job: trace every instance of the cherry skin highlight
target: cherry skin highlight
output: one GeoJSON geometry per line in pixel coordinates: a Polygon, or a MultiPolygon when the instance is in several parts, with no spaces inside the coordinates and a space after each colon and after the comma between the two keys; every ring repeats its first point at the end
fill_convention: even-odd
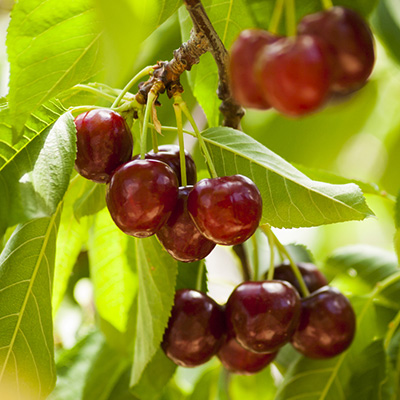
{"type": "MultiPolygon", "coordinates": [[[[163,145],[158,147],[158,151],[156,154],[153,150],[145,154],[145,159],[151,159],[161,161],[165,163],[170,166],[177,176],[179,184],[179,186],[182,186],[181,175],[179,145],[163,145]]],[[[191,155],[185,150],[186,169],[187,179],[187,185],[194,185],[197,181],[197,172],[195,163],[191,155]]],[[[134,159],[139,159],[139,156],[135,156],[134,159]]]]}
{"type": "Polygon", "coordinates": [[[341,353],[349,347],[355,334],[356,326],[356,318],[352,307],[347,298],[336,289],[331,287],[326,286],[313,293],[308,297],[303,299],[301,311],[300,322],[291,342],[295,349],[307,357],[317,359],[321,359],[333,357],[341,353]]]}
{"type": "Polygon", "coordinates": [[[280,347],[289,342],[295,331],[299,320],[301,306],[299,294],[290,283],[282,281],[274,281],[244,282],[235,288],[228,300],[225,311],[227,322],[228,334],[235,337],[239,344],[248,350],[258,353],[269,353],[276,352],[280,347]]]}
{"type": "Polygon", "coordinates": [[[162,347],[165,353],[172,361],[178,365],[186,367],[194,367],[202,364],[208,361],[212,356],[216,354],[222,342],[225,331],[223,308],[217,304],[213,299],[201,292],[195,290],[183,289],[176,292],[174,303],[168,325],[163,338],[162,347]]]}
{"type": "MultiPolygon", "coordinates": [[[[310,263],[301,263],[300,261],[297,265],[308,289],[311,293],[319,289],[324,286],[328,285],[328,282],[324,275],[317,268],[314,264],[310,263]]],[[[301,289],[299,283],[292,270],[290,263],[284,262],[274,268],[274,280],[280,280],[287,281],[293,285],[301,296],[301,289]]]]}
{"type": "Polygon", "coordinates": [[[188,196],[193,186],[179,188],[178,200],[172,213],[163,227],[158,231],[157,236],[161,243],[171,256],[177,260],[184,262],[194,262],[205,258],[215,247],[215,243],[209,240],[201,234],[194,224],[187,210],[187,202],[188,196]]]}
{"type": "Polygon", "coordinates": [[[277,355],[277,352],[268,354],[255,353],[245,349],[236,341],[234,337],[230,337],[225,339],[217,355],[224,367],[229,371],[233,373],[245,375],[250,375],[259,372],[272,362],[277,355]]]}
{"type": "Polygon", "coordinates": [[[176,175],[169,166],[162,162],[154,160],[135,160],[127,163],[120,167],[114,174],[111,179],[106,199],[108,208],[111,216],[118,227],[126,234],[141,238],[151,236],[157,232],[167,220],[175,206],[178,194],[178,183],[176,175]]]}
{"type": "Polygon", "coordinates": [[[248,29],[242,31],[232,46],[230,53],[230,61],[229,66],[231,86],[234,98],[245,107],[260,109],[265,110],[271,107],[264,97],[256,78],[254,71],[255,62],[259,51],[263,47],[276,41],[278,37],[265,30],[257,29],[248,29]]]}
{"type": "Polygon", "coordinates": [[[195,224],[201,233],[210,240],[218,244],[227,245],[234,245],[242,243],[246,240],[254,233],[258,226],[262,215],[262,201],[260,193],[256,185],[248,178],[241,175],[235,175],[203,180],[194,185],[193,189],[189,195],[188,202],[188,210],[195,224]]]}
{"type": "Polygon", "coordinates": [[[94,109],[79,115],[75,118],[75,124],[77,131],[77,154],[75,163],[75,167],[79,174],[86,178],[99,183],[105,183],[109,181],[114,170],[123,164],[129,161],[132,155],[133,143],[132,135],[124,119],[117,113],[108,109],[94,109]]]}
{"type": "Polygon", "coordinates": [[[300,116],[321,108],[327,99],[330,91],[331,78],[330,63],[328,57],[327,48],[323,41],[314,36],[306,35],[295,37],[283,38],[261,50],[257,62],[257,68],[259,87],[263,91],[265,99],[278,111],[289,116],[300,116]]]}
{"type": "Polygon", "coordinates": [[[340,6],[336,6],[324,11],[309,15],[304,17],[298,26],[298,33],[301,35],[305,34],[318,36],[321,39],[329,46],[329,51],[331,55],[333,80],[332,81],[332,90],[336,92],[347,93],[358,89],[365,84],[373,69],[375,58],[374,42],[373,35],[367,23],[359,14],[352,10],[340,6]]]}

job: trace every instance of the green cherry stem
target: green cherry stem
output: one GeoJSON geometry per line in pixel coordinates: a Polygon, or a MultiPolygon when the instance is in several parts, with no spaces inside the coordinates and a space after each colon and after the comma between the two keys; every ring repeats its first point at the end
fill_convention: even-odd
{"type": "Polygon", "coordinates": [[[252,235],[251,239],[253,246],[253,280],[256,281],[258,280],[259,274],[259,258],[258,243],[256,235],[254,235],[256,234],[252,235]]]}
{"type": "Polygon", "coordinates": [[[327,10],[328,9],[332,8],[333,6],[333,2],[330,0],[321,0],[322,2],[322,4],[323,8],[327,10]]]}
{"type": "Polygon", "coordinates": [[[151,110],[153,103],[157,97],[157,96],[151,89],[148,94],[147,103],[145,109],[141,134],[141,159],[145,159],[145,155],[147,147],[147,134],[149,121],[151,110]]]}
{"type": "Polygon", "coordinates": [[[197,272],[196,286],[196,290],[201,291],[202,291],[202,280],[204,272],[204,268],[205,264],[204,260],[200,260],[199,265],[198,274],[197,272]]]}
{"type": "Polygon", "coordinates": [[[149,75],[154,69],[154,67],[152,66],[147,66],[132,78],[120,93],[112,105],[111,108],[115,108],[117,107],[124,96],[137,81],[145,76],[149,75]]]}
{"type": "Polygon", "coordinates": [[[301,291],[303,297],[309,297],[310,293],[305,283],[300,271],[298,267],[289,253],[285,247],[281,243],[272,231],[270,226],[267,224],[260,226],[261,230],[266,234],[269,239],[270,236],[273,240],[279,252],[285,255],[289,262],[291,266],[293,272],[299,283],[301,291]]]}
{"type": "Polygon", "coordinates": [[[83,113],[83,112],[92,110],[97,109],[102,109],[105,107],[95,106],[90,105],[92,106],[86,105],[88,106],[83,106],[71,107],[67,110],[73,114],[77,114],[83,113]]]}
{"type": "Polygon", "coordinates": [[[187,186],[187,182],[186,161],[184,149],[184,141],[183,128],[182,113],[182,109],[180,106],[179,102],[174,102],[173,106],[175,113],[177,125],[179,145],[180,162],[181,172],[182,186],[187,186]]]}
{"type": "Polygon", "coordinates": [[[200,147],[206,160],[209,169],[212,177],[213,178],[219,177],[217,173],[209,152],[202,136],[189,110],[186,104],[182,99],[181,96],[176,96],[175,102],[177,102],[192,126],[200,145],[200,147]]]}
{"type": "Polygon", "coordinates": [[[385,337],[384,344],[384,348],[387,349],[388,349],[391,341],[400,324],[400,311],[392,321],[391,321],[389,325],[389,328],[385,337]]]}
{"type": "Polygon", "coordinates": [[[271,229],[267,229],[265,233],[266,233],[268,239],[270,250],[270,261],[267,279],[269,280],[273,280],[274,272],[274,266],[275,268],[274,261],[274,256],[275,242],[273,236],[270,234],[272,233],[271,229]]]}
{"type": "Polygon", "coordinates": [[[154,153],[158,153],[158,142],[157,131],[155,129],[153,124],[151,124],[152,138],[152,144],[154,153]]]}
{"type": "MultiPolygon", "coordinates": [[[[164,131],[177,132],[178,130],[178,128],[177,127],[165,126],[161,126],[161,129],[164,131]]],[[[183,129],[182,130],[183,132],[190,135],[194,137],[197,137],[195,133],[191,131],[183,129]]],[[[155,127],[154,124],[150,123],[149,124],[150,127],[155,127]]]]}
{"type": "Polygon", "coordinates": [[[288,36],[295,36],[296,34],[296,18],[295,1],[293,0],[286,0],[286,29],[288,36]]]}
{"type": "Polygon", "coordinates": [[[278,30],[282,16],[285,3],[285,0],[276,0],[275,6],[273,12],[269,26],[269,29],[268,29],[271,33],[276,34],[278,30]]]}
{"type": "Polygon", "coordinates": [[[116,97],[107,93],[104,92],[94,87],[82,84],[79,84],[74,86],[71,90],[83,91],[91,93],[103,98],[111,102],[114,102],[116,97]]]}

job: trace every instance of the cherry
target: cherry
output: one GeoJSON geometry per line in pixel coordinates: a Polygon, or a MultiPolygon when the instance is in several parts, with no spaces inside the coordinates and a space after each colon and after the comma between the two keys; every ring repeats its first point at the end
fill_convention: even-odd
{"type": "Polygon", "coordinates": [[[278,37],[264,30],[258,29],[249,29],[242,31],[232,46],[230,56],[230,63],[229,65],[231,86],[234,98],[245,107],[260,109],[269,109],[270,105],[264,98],[261,90],[254,73],[254,66],[258,53],[263,46],[270,44],[276,41],[278,37]]]}
{"type": "Polygon", "coordinates": [[[162,162],[154,160],[135,160],[127,163],[118,168],[111,179],[106,199],[108,208],[112,218],[118,227],[127,234],[137,237],[147,237],[152,235],[158,231],[167,220],[171,213],[176,203],[178,194],[178,183],[176,175],[169,166],[162,162]]]}
{"type": "MultiPolygon", "coordinates": [[[[179,186],[182,186],[181,175],[179,145],[163,145],[158,147],[158,152],[151,151],[145,155],[145,159],[152,159],[161,161],[165,163],[170,166],[177,176],[179,182],[179,186]]],[[[191,155],[185,150],[186,169],[187,179],[187,185],[194,185],[197,181],[197,172],[195,163],[191,155]]],[[[135,155],[134,159],[138,159],[140,157],[135,155]]]]}
{"type": "Polygon", "coordinates": [[[227,245],[234,245],[242,243],[246,240],[254,233],[258,226],[262,215],[262,201],[260,193],[256,185],[248,178],[241,175],[234,175],[209,179],[205,179],[195,184],[188,198],[188,210],[193,220],[200,232],[210,240],[218,244],[227,245]]]}
{"type": "Polygon", "coordinates": [[[168,325],[163,338],[162,347],[166,355],[178,365],[186,367],[194,367],[202,364],[208,361],[212,356],[216,354],[222,342],[225,331],[224,318],[224,314],[222,308],[212,299],[203,293],[195,290],[182,289],[176,292],[174,303],[168,325]]]}
{"type": "Polygon", "coordinates": [[[318,36],[328,44],[333,66],[332,71],[333,77],[332,86],[332,90],[339,92],[350,92],[360,88],[366,82],[372,71],[375,60],[373,35],[368,25],[359,14],[352,10],[340,6],[336,6],[324,11],[309,15],[303,18],[298,27],[299,34],[306,34],[318,36]]]}
{"type": "Polygon", "coordinates": [[[245,349],[236,341],[234,337],[227,337],[224,341],[217,355],[224,367],[229,371],[233,373],[247,375],[253,374],[260,371],[268,365],[275,359],[277,352],[264,354],[255,353],[245,349]]]}
{"type": "Polygon", "coordinates": [[[283,38],[272,44],[264,47],[259,53],[257,68],[260,88],[263,92],[266,100],[279,111],[290,116],[299,116],[316,110],[322,106],[327,99],[329,92],[331,80],[330,65],[326,46],[322,40],[310,35],[302,35],[297,37],[283,38]]]}
{"type": "Polygon", "coordinates": [[[301,305],[299,295],[292,285],[286,281],[273,281],[245,282],[236,287],[229,298],[226,307],[226,313],[228,332],[231,336],[235,336],[237,341],[246,349],[258,353],[271,353],[276,351],[282,346],[290,340],[296,328],[300,314],[301,305]]]}
{"type": "Polygon", "coordinates": [[[131,133],[124,119],[117,113],[108,109],[94,109],[79,115],[75,118],[75,124],[77,132],[77,154],[75,163],[75,167],[79,174],[86,178],[99,183],[104,183],[109,181],[114,170],[124,163],[128,162],[132,156],[133,142],[131,133]]]}
{"type": "Polygon", "coordinates": [[[181,187],[179,190],[178,199],[174,209],[171,215],[164,226],[158,231],[157,236],[161,243],[171,256],[180,261],[187,262],[193,262],[204,258],[215,248],[215,243],[204,237],[198,230],[194,224],[187,210],[187,202],[188,196],[193,187],[181,187]]]}
{"type": "Polygon", "coordinates": [[[354,337],[356,326],[356,321],[354,312],[350,303],[347,298],[336,289],[331,287],[323,287],[306,298],[302,300],[302,307],[300,321],[297,329],[292,339],[292,345],[301,353],[307,357],[318,359],[329,358],[338,355],[349,347],[354,337]]]}
{"type": "MultiPolygon", "coordinates": [[[[324,275],[320,272],[314,264],[310,263],[296,263],[299,269],[306,285],[309,291],[313,292],[324,286],[328,285],[328,282],[324,275]]],[[[274,272],[274,279],[279,280],[288,281],[296,288],[299,293],[301,293],[301,289],[298,281],[293,272],[289,262],[285,262],[275,267],[274,272]]]]}

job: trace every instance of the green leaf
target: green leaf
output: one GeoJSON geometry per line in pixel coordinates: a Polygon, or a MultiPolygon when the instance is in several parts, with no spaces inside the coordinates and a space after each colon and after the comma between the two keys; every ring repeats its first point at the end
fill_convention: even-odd
{"type": "Polygon", "coordinates": [[[53,333],[51,309],[51,300],[56,238],[60,214],[60,207],[52,217],[33,220],[17,227],[0,256],[0,387],[10,390],[23,398],[44,399],[52,391],[56,379],[55,374],[53,342],[53,333]]]}
{"type": "Polygon", "coordinates": [[[135,252],[134,241],[121,231],[112,220],[107,209],[106,209],[97,214],[93,229],[91,231],[88,246],[90,265],[90,273],[94,288],[95,299],[97,310],[100,316],[117,330],[121,333],[127,332],[128,315],[137,292],[137,278],[136,274],[131,267],[128,252],[135,252]]]}
{"type": "Polygon", "coordinates": [[[106,343],[102,335],[95,331],[84,338],[71,349],[64,352],[60,357],[57,363],[57,385],[49,400],[103,400],[107,399],[114,386],[128,365],[128,359],[123,357],[106,343]]]}
{"type": "Polygon", "coordinates": [[[57,0],[20,0],[14,6],[8,31],[7,43],[10,66],[9,101],[12,124],[16,132],[15,139],[19,138],[24,124],[31,112],[52,97],[76,84],[90,79],[101,69],[100,58],[100,30],[97,17],[91,0],[72,0],[64,3],[57,0]]]}
{"type": "Polygon", "coordinates": [[[398,63],[400,62],[400,4],[395,0],[381,0],[378,5],[377,9],[373,16],[373,23],[377,33],[384,46],[398,63]]]}
{"type": "Polygon", "coordinates": [[[142,400],[156,400],[161,396],[164,388],[174,373],[177,367],[164,353],[160,347],[154,356],[143,372],[140,381],[136,384],[132,390],[133,395],[142,400]]]}
{"type": "Polygon", "coordinates": [[[242,132],[229,128],[211,128],[202,134],[208,146],[218,175],[224,176],[238,173],[247,176],[255,182],[261,193],[263,200],[263,212],[262,223],[267,223],[279,228],[307,227],[351,220],[361,220],[373,214],[366,204],[360,189],[355,184],[333,185],[312,180],[270,150],[242,132]]]}
{"type": "Polygon", "coordinates": [[[201,377],[196,384],[192,393],[188,398],[188,400],[205,400],[203,399],[212,400],[219,400],[218,391],[218,379],[221,372],[221,367],[219,366],[206,371],[201,377]]]}
{"type": "MultiPolygon", "coordinates": [[[[131,73],[132,67],[139,56],[141,50],[145,52],[147,50],[141,48],[143,41],[176,11],[182,4],[181,0],[147,0],[144,2],[133,0],[119,0],[117,8],[113,3],[106,0],[96,0],[96,6],[101,16],[106,35],[106,45],[108,69],[116,72],[124,77],[127,73],[131,73]]],[[[110,79],[115,81],[117,77],[110,77],[110,79]]]]}
{"type": "MultiPolygon", "coordinates": [[[[351,245],[337,250],[327,259],[326,264],[327,268],[335,275],[341,273],[353,276],[355,280],[360,280],[367,284],[366,291],[370,291],[377,283],[394,274],[400,272],[395,254],[375,247],[364,245],[351,245]]],[[[380,295],[396,302],[400,303],[400,283],[398,282],[385,289],[380,295]]]]}
{"type": "Polygon", "coordinates": [[[303,398],[309,400],[324,400],[353,399],[352,395],[358,392],[364,393],[368,397],[353,397],[368,400],[374,400],[378,398],[376,394],[384,380],[385,358],[381,340],[377,344],[374,339],[376,324],[376,315],[372,297],[364,299],[360,298],[354,303],[357,317],[357,329],[356,336],[349,350],[334,358],[327,360],[314,360],[302,357],[289,369],[277,394],[276,400],[298,399],[303,398]],[[368,374],[369,379],[362,379],[366,374],[368,374]]]}
{"type": "Polygon", "coordinates": [[[258,373],[250,376],[232,375],[229,390],[232,400],[240,400],[244,399],[249,400],[257,400],[261,399],[266,400],[274,400],[276,392],[276,386],[273,377],[272,377],[270,368],[266,368],[258,373]]]}
{"type": "MultiPolygon", "coordinates": [[[[202,2],[213,25],[225,46],[229,48],[231,44],[241,30],[248,28],[254,25],[254,21],[244,0],[229,1],[223,0],[207,0],[202,2]]],[[[212,56],[209,53],[202,56],[200,60],[200,64],[193,67],[189,74],[189,83],[194,95],[206,114],[209,126],[215,126],[219,125],[219,113],[218,109],[220,102],[216,94],[218,86],[218,73],[217,68],[212,56]]],[[[193,25],[190,17],[187,11],[183,7],[180,11],[180,20],[183,40],[188,40],[193,25]]]]}
{"type": "Polygon", "coordinates": [[[178,262],[178,273],[176,282],[176,286],[175,290],[184,289],[197,289],[197,281],[199,277],[199,273],[201,273],[201,289],[205,294],[207,291],[207,274],[206,269],[204,265],[205,264],[204,260],[195,262],[189,263],[178,262]]]}
{"type": "Polygon", "coordinates": [[[37,135],[15,154],[0,171],[0,191],[5,194],[0,199],[0,231],[9,226],[35,218],[47,217],[53,214],[67,189],[75,160],[76,150],[76,130],[71,113],[65,113],[55,123],[49,126],[41,133],[37,135]]]}
{"type": "Polygon", "coordinates": [[[54,313],[58,310],[67,288],[69,279],[76,261],[84,243],[86,242],[88,234],[87,233],[89,224],[87,219],[81,219],[79,223],[75,217],[73,207],[74,203],[82,194],[85,188],[85,184],[86,180],[77,175],[72,180],[64,198],[64,202],[58,234],[56,253],[56,259],[54,275],[53,295],[52,304],[54,313]]]}
{"type": "Polygon", "coordinates": [[[79,197],[78,196],[74,205],[74,214],[78,222],[82,217],[95,214],[102,210],[106,205],[105,199],[106,195],[106,185],[96,183],[92,181],[85,179],[85,185],[83,191],[79,197]]]}
{"type": "Polygon", "coordinates": [[[154,236],[149,238],[136,240],[136,262],[139,279],[138,308],[137,315],[136,332],[131,380],[131,386],[134,391],[136,386],[141,381],[146,367],[153,358],[157,351],[161,342],[164,331],[167,325],[174,298],[178,264],[161,246],[154,236]]]}

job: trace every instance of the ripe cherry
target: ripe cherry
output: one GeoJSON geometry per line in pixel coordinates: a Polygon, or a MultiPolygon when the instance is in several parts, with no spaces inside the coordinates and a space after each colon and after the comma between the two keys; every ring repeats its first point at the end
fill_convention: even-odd
{"type": "Polygon", "coordinates": [[[222,342],[225,331],[224,318],[224,314],[221,306],[208,296],[201,292],[195,290],[183,289],[176,292],[174,303],[168,325],[163,338],[162,347],[166,355],[178,365],[186,367],[194,367],[202,364],[208,361],[212,356],[216,354],[222,342]]]}
{"type": "Polygon", "coordinates": [[[210,240],[218,244],[227,245],[234,245],[242,243],[246,240],[254,233],[258,226],[262,215],[262,201],[260,193],[255,184],[248,178],[241,175],[234,175],[203,180],[194,185],[193,189],[189,195],[188,202],[188,210],[199,231],[210,240]]]}
{"type": "Polygon", "coordinates": [[[227,320],[228,333],[232,336],[235,336],[237,341],[246,349],[258,353],[271,353],[276,351],[290,340],[297,326],[300,314],[301,305],[299,295],[292,285],[286,281],[272,281],[246,282],[239,285],[232,293],[228,300],[225,311],[227,320]]]}
{"type": "Polygon", "coordinates": [[[303,35],[296,37],[283,38],[272,44],[264,47],[260,52],[257,62],[257,68],[260,88],[263,92],[266,100],[279,111],[290,116],[299,116],[319,109],[327,99],[329,92],[331,80],[330,64],[328,58],[327,48],[322,40],[310,35],[303,35]]]}
{"type": "Polygon", "coordinates": [[[106,199],[108,208],[112,218],[118,227],[127,234],[137,237],[147,237],[152,235],[158,231],[167,220],[171,213],[176,203],[178,194],[178,183],[176,175],[169,166],[162,162],[154,160],[134,160],[123,165],[113,174],[108,190],[106,199]]]}
{"type": "Polygon", "coordinates": [[[336,289],[331,287],[324,287],[313,293],[309,297],[302,299],[302,307],[300,321],[297,329],[292,339],[292,345],[301,353],[307,357],[318,359],[329,358],[338,355],[349,347],[354,337],[356,326],[356,318],[352,307],[347,298],[336,289]]]}
{"type": "Polygon", "coordinates": [[[340,6],[336,6],[324,11],[309,15],[303,18],[298,27],[299,34],[305,34],[317,36],[326,42],[329,48],[331,54],[333,79],[332,82],[332,90],[339,92],[350,92],[360,88],[366,82],[372,71],[375,60],[373,35],[368,25],[362,17],[354,11],[340,6]]]}
{"type": "Polygon", "coordinates": [[[262,370],[274,360],[278,352],[262,354],[258,353],[255,353],[245,349],[238,343],[234,337],[230,337],[225,339],[217,355],[224,367],[230,372],[238,374],[248,375],[256,373],[262,370]]]}
{"type": "MultiPolygon", "coordinates": [[[[324,275],[317,268],[314,264],[310,263],[296,263],[299,269],[306,285],[308,289],[311,293],[315,291],[324,286],[328,285],[328,282],[324,275]]],[[[301,293],[301,289],[298,281],[294,274],[289,262],[285,262],[275,267],[274,272],[274,279],[279,280],[288,281],[296,288],[299,293],[301,293]]]]}
{"type": "Polygon", "coordinates": [[[278,37],[264,30],[258,29],[248,29],[242,31],[232,46],[231,50],[229,67],[230,71],[230,78],[233,95],[238,102],[245,107],[260,109],[269,109],[270,105],[264,98],[261,90],[256,78],[254,68],[258,53],[263,46],[270,44],[276,41],[278,37]]]}
{"type": "Polygon", "coordinates": [[[187,202],[188,196],[193,187],[180,187],[179,192],[178,199],[174,209],[171,215],[163,227],[158,231],[157,236],[161,243],[171,256],[180,261],[187,262],[191,262],[203,259],[214,249],[215,243],[209,240],[201,234],[194,224],[187,210],[187,202]]]}
{"type": "Polygon", "coordinates": [[[105,183],[109,181],[114,170],[124,163],[128,162],[132,156],[133,142],[131,133],[124,119],[117,113],[108,109],[94,109],[81,114],[75,118],[75,124],[77,131],[77,154],[75,163],[75,167],[81,176],[99,183],[105,183]]]}
{"type": "MultiPolygon", "coordinates": [[[[179,182],[179,186],[182,186],[181,175],[179,145],[163,145],[158,147],[158,151],[156,154],[153,150],[145,155],[145,159],[152,159],[161,161],[165,163],[170,166],[177,176],[179,182]]],[[[191,155],[185,150],[186,169],[187,179],[187,185],[194,185],[197,181],[197,172],[195,163],[191,155]]],[[[138,159],[139,155],[133,158],[138,159]]]]}

